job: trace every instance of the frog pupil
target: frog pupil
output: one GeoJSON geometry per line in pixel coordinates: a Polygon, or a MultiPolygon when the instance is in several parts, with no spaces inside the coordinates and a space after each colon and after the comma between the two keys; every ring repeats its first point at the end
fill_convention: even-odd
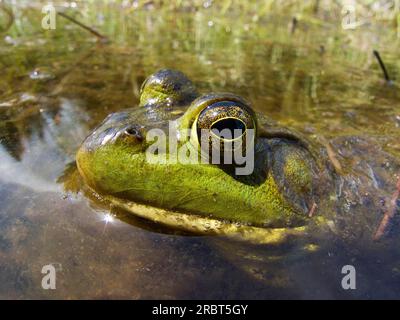
{"type": "Polygon", "coordinates": [[[221,134],[223,130],[229,130],[232,138],[236,138],[244,133],[246,127],[244,123],[241,120],[233,118],[227,118],[219,120],[212,124],[211,129],[213,131],[219,136],[223,138],[221,134]],[[239,136],[237,133],[240,132],[239,136]]]}

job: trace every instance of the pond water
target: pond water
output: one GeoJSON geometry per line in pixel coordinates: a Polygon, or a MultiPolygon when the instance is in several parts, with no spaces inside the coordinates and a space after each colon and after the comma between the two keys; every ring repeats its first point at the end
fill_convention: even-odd
{"type": "MultiPolygon", "coordinates": [[[[400,155],[400,95],[398,86],[400,41],[396,29],[388,23],[368,24],[354,30],[343,30],[340,19],[299,19],[295,31],[291,26],[293,16],[254,12],[250,14],[204,6],[195,10],[177,10],[147,6],[135,10],[114,5],[78,4],[78,8],[69,8],[64,12],[92,26],[108,37],[111,42],[101,43],[90,33],[58,15],[55,30],[42,30],[41,4],[13,5],[14,20],[11,28],[5,30],[9,16],[6,11],[1,12],[0,67],[2,71],[0,79],[0,298],[67,298],[179,298],[183,299],[200,298],[400,298],[400,253],[397,236],[375,243],[364,239],[350,243],[321,238],[321,250],[307,256],[293,257],[297,247],[274,248],[231,242],[215,237],[181,235],[129,217],[108,219],[110,208],[65,187],[63,178],[73,164],[76,150],[87,134],[109,113],[137,105],[140,86],[146,76],[161,68],[171,68],[184,71],[202,91],[230,91],[252,100],[255,109],[308,135],[322,136],[328,139],[342,135],[367,136],[396,158],[400,155]],[[357,268],[357,290],[343,290],[341,268],[349,263],[357,268]],[[49,264],[57,267],[57,290],[42,290],[42,267],[49,264]],[[392,85],[384,82],[381,70],[372,53],[374,49],[379,50],[393,81],[392,85]]],[[[364,233],[373,234],[367,227],[364,233]]]]}

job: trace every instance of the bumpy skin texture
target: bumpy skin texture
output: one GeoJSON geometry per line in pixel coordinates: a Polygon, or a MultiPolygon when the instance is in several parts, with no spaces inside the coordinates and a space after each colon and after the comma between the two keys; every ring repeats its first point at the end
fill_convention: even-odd
{"type": "Polygon", "coordinates": [[[144,82],[141,89],[140,106],[152,106],[183,105],[195,99],[198,95],[196,88],[193,84],[184,74],[179,71],[174,70],[162,69],[147,78],[144,82]]]}
{"type": "MultiPolygon", "coordinates": [[[[317,186],[326,172],[326,168],[315,160],[310,144],[297,134],[287,129],[281,128],[263,116],[252,112],[257,131],[255,146],[255,171],[249,176],[236,176],[231,167],[209,164],[185,164],[175,163],[159,164],[149,163],[146,159],[145,151],[152,142],[146,139],[146,134],[150,129],[157,128],[168,134],[169,119],[179,134],[183,130],[191,130],[202,110],[211,104],[221,101],[244,104],[251,110],[248,102],[232,94],[209,94],[195,99],[197,94],[192,83],[182,74],[175,71],[163,70],[149,77],[142,86],[141,107],[113,114],[106,118],[104,122],[89,135],[77,153],[78,168],[86,183],[100,194],[109,195],[161,208],[168,209],[231,221],[266,227],[287,227],[303,225],[308,218],[308,213],[319,196],[317,186]]],[[[191,145],[199,142],[193,135],[179,135],[179,146],[190,141],[191,145]]]]}

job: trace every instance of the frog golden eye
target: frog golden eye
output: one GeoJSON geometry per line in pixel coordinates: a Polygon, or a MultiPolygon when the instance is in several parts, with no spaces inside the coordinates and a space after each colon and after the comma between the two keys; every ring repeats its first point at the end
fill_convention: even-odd
{"type": "Polygon", "coordinates": [[[203,150],[208,150],[209,152],[216,149],[217,146],[220,152],[231,149],[232,151],[241,148],[242,152],[245,152],[246,146],[246,136],[249,132],[249,130],[253,130],[252,137],[255,137],[256,122],[254,112],[246,105],[238,101],[217,101],[205,107],[200,113],[197,119],[196,126],[198,140],[203,150]]]}

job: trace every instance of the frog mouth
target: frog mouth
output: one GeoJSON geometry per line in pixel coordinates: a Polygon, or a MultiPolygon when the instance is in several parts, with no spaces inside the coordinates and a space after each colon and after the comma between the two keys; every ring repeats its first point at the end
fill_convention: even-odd
{"type": "Polygon", "coordinates": [[[242,224],[219,220],[214,218],[206,217],[195,214],[189,214],[171,210],[164,209],[121,199],[113,196],[104,196],[104,199],[115,206],[132,213],[141,218],[172,228],[177,229],[191,233],[201,235],[222,235],[236,240],[245,241],[256,244],[271,244],[276,245],[287,242],[288,238],[296,238],[306,234],[308,229],[306,225],[296,227],[276,228],[250,226],[242,224]]]}

